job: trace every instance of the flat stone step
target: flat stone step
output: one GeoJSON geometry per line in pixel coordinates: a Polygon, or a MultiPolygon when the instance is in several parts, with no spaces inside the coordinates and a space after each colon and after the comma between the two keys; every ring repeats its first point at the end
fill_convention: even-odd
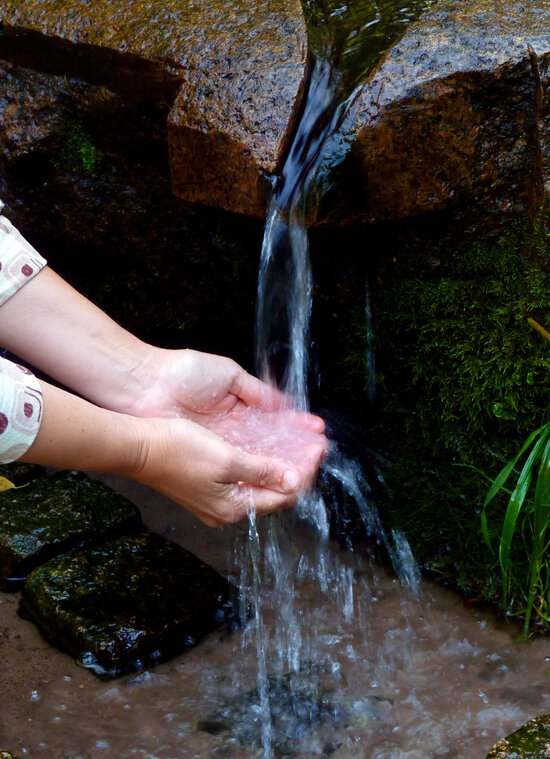
{"type": "Polygon", "coordinates": [[[34,480],[25,486],[0,492],[0,583],[5,590],[17,590],[30,570],[52,557],[77,547],[125,533],[140,531],[142,526],[139,510],[130,502],[102,484],[76,472],[67,472],[46,478],[34,480]]]}
{"type": "Polygon", "coordinates": [[[98,547],[90,548],[54,558],[31,573],[25,584],[21,601],[21,613],[35,622],[45,637],[101,677],[115,677],[181,653],[214,630],[238,625],[241,607],[247,611],[235,588],[216,572],[186,550],[154,533],[122,537],[98,547]]]}

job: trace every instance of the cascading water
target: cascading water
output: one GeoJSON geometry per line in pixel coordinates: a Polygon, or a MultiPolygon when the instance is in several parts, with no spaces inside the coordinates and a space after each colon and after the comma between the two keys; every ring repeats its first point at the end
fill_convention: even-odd
{"type": "MultiPolygon", "coordinates": [[[[268,517],[262,563],[259,536],[254,513],[250,513],[248,550],[251,558],[253,578],[241,577],[241,583],[251,595],[257,622],[248,629],[254,634],[258,663],[258,720],[260,724],[264,759],[271,759],[281,736],[273,724],[280,709],[281,683],[289,683],[290,695],[284,727],[288,733],[289,719],[297,732],[323,722],[322,707],[312,693],[319,685],[318,672],[336,674],[340,664],[333,653],[320,645],[315,635],[312,615],[300,605],[300,583],[316,582],[319,594],[329,599],[339,599],[339,615],[348,622],[357,611],[354,570],[343,566],[331,553],[328,544],[330,501],[335,482],[355,502],[367,534],[384,543],[401,582],[415,590],[420,578],[405,536],[394,530],[389,541],[369,497],[369,487],[358,463],[346,458],[333,440],[321,474],[321,489],[301,498],[294,515],[268,517]],[[269,634],[263,622],[261,588],[268,588],[269,603],[276,609],[277,619],[269,634]],[[311,680],[308,696],[304,698],[303,673],[308,673],[311,680]],[[307,540],[297,538],[306,524],[307,540]],[[267,673],[266,661],[270,664],[271,674],[267,673]]],[[[313,66],[303,114],[280,177],[275,186],[266,222],[259,273],[256,333],[256,357],[258,373],[264,380],[278,385],[286,394],[295,410],[308,411],[308,365],[309,327],[312,305],[312,282],[306,225],[308,196],[325,155],[325,147],[337,130],[355,96],[357,73],[347,79],[335,63],[346,50],[357,52],[357,41],[350,45],[356,35],[333,37],[313,66]]],[[[363,6],[368,16],[356,32],[363,33],[381,17],[378,5],[363,6]]],[[[345,15],[346,5],[324,8],[332,17],[345,15]]],[[[369,376],[369,394],[374,392],[373,376],[369,376]]],[[[367,322],[370,331],[370,314],[367,301],[367,322]]],[[[369,369],[374,372],[371,352],[369,369]]],[[[243,645],[251,645],[248,634],[243,645]]],[[[330,709],[339,711],[335,701],[330,709]]]]}

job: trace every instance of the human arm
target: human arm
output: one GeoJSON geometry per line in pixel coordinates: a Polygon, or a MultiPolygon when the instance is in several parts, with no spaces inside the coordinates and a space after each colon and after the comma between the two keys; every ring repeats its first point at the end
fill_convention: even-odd
{"type": "MultiPolygon", "coordinates": [[[[44,465],[121,474],[148,485],[167,495],[193,513],[208,525],[217,526],[241,520],[253,506],[259,515],[289,507],[295,502],[300,488],[307,485],[289,465],[271,458],[246,454],[226,443],[214,434],[189,420],[139,418],[100,408],[72,394],[41,381],[43,400],[43,414],[40,428],[34,442],[20,460],[44,465]]],[[[323,452],[312,450],[310,455],[320,458],[323,452]]]]}
{"type": "MultiPolygon", "coordinates": [[[[129,334],[46,266],[16,291],[0,306],[0,343],[102,408],[50,387],[44,400],[43,426],[25,459],[68,468],[126,472],[120,456],[126,445],[114,435],[115,450],[110,451],[104,434],[95,432],[109,422],[123,435],[139,430],[141,443],[149,452],[142,467],[127,474],[173,497],[209,523],[219,523],[228,519],[227,508],[240,519],[244,506],[242,482],[250,482],[257,510],[261,513],[292,504],[298,491],[310,485],[327,445],[321,433],[295,468],[270,456],[256,457],[242,453],[213,434],[218,416],[227,424],[227,410],[255,404],[267,410],[284,404],[282,396],[247,373],[232,360],[191,351],[165,351],[146,344],[129,334]],[[290,471],[297,481],[281,499],[284,473],[290,471]],[[136,417],[173,417],[167,420],[132,420],[136,417]],[[210,432],[189,421],[194,419],[211,428],[210,432]],[[174,447],[159,457],[170,439],[174,447]],[[81,435],[76,432],[82,418],[81,435]],[[181,491],[182,478],[187,489],[181,491]],[[120,413],[105,416],[108,411],[120,413]]],[[[300,424],[319,431],[323,426],[321,419],[299,414],[300,424]]],[[[17,237],[11,232],[7,242],[12,245],[17,237]]]]}
{"type": "MultiPolygon", "coordinates": [[[[3,305],[0,314],[0,343],[49,375],[100,406],[138,416],[184,417],[209,426],[216,415],[236,407],[254,406],[267,410],[282,409],[287,401],[282,394],[248,373],[231,359],[190,350],[167,350],[148,345],[125,330],[50,269],[46,267],[3,305]]],[[[319,417],[302,413],[299,417],[300,424],[306,428],[322,433],[325,426],[319,417]]]]}

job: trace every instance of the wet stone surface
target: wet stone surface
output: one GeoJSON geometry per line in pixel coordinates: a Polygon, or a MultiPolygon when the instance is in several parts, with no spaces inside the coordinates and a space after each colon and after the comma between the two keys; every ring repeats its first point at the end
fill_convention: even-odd
{"type": "Polygon", "coordinates": [[[363,219],[371,221],[404,218],[427,212],[477,205],[477,213],[487,214],[534,207],[541,203],[545,184],[549,178],[550,145],[547,132],[550,7],[538,0],[493,2],[489,0],[440,0],[408,27],[402,39],[394,45],[363,90],[345,126],[341,150],[348,150],[348,157],[333,178],[337,189],[327,197],[323,213],[326,219],[363,219]]]}
{"type": "Polygon", "coordinates": [[[141,519],[138,509],[127,500],[100,483],[80,474],[69,472],[47,478],[35,480],[21,487],[0,492],[0,582],[8,589],[16,589],[27,574],[38,565],[56,555],[86,544],[141,529],[141,519]]]}
{"type": "Polygon", "coordinates": [[[506,738],[499,741],[490,751],[486,759],[545,759],[550,756],[550,715],[535,717],[506,738]]]}
{"type": "Polygon", "coordinates": [[[299,0],[277,0],[261,4],[245,0],[199,3],[188,0],[155,0],[151,2],[114,0],[93,5],[85,0],[66,0],[62,15],[55,0],[35,0],[23,3],[8,0],[2,8],[3,33],[0,43],[0,59],[41,72],[79,78],[87,83],[106,86],[121,96],[127,105],[150,100],[170,113],[168,137],[175,194],[188,200],[259,216],[264,212],[266,187],[263,173],[272,174],[280,160],[301,97],[306,65],[307,44],[305,24],[299,0]]]}
{"type": "Polygon", "coordinates": [[[45,637],[101,677],[115,677],[171,657],[195,645],[205,635],[218,628],[238,625],[241,599],[235,589],[216,572],[179,546],[153,532],[134,536],[125,536],[101,545],[54,558],[31,573],[25,584],[21,601],[21,613],[35,622],[45,637]]]}

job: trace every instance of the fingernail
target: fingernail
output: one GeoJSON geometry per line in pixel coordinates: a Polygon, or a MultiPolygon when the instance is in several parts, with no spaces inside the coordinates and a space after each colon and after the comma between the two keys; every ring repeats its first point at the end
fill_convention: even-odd
{"type": "Polygon", "coordinates": [[[284,475],[282,483],[282,486],[285,491],[292,491],[296,489],[298,485],[299,481],[299,477],[297,473],[293,470],[287,470],[284,475]]]}

